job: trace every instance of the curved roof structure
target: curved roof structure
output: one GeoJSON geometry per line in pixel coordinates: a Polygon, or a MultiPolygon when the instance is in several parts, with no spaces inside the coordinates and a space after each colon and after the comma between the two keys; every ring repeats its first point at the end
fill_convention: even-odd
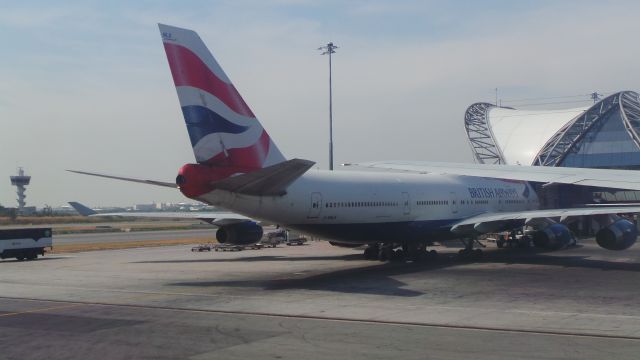
{"type": "Polygon", "coordinates": [[[589,167],[611,167],[640,168],[640,101],[637,93],[630,91],[622,91],[606,97],[589,108],[582,108],[555,110],[518,110],[510,108],[503,108],[487,103],[477,103],[470,106],[465,113],[465,126],[475,159],[481,163],[589,167]]]}

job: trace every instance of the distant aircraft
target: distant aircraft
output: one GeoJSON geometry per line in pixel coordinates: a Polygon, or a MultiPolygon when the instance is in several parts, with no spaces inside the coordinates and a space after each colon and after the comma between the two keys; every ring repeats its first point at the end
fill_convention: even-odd
{"type": "Polygon", "coordinates": [[[175,183],[119,177],[85,172],[81,173],[180,189],[189,198],[229,210],[245,216],[219,228],[217,238],[222,242],[239,243],[256,233],[260,225],[246,218],[257,219],[321,237],[346,246],[366,243],[365,257],[383,259],[402,257],[415,260],[427,255],[426,247],[436,242],[454,239],[463,241],[465,248],[459,252],[464,257],[477,255],[481,250],[474,250],[475,239],[479,234],[509,230],[528,225],[535,229],[534,244],[549,249],[558,249],[568,245],[573,239],[566,223],[577,216],[594,216],[603,227],[595,237],[601,247],[612,250],[626,249],[635,243],[638,233],[633,223],[614,214],[640,212],[640,207],[587,207],[563,209],[542,209],[533,182],[585,185],[640,190],[640,172],[631,171],[515,166],[487,166],[467,164],[400,162],[380,162],[349,165],[354,170],[332,171],[312,169],[314,162],[300,159],[286,160],[195,31],[159,24],[160,32],[197,163],[187,164],[180,168],[175,183]]]}
{"type": "MultiPolygon", "coordinates": [[[[98,212],[78,202],[67,202],[82,216],[116,217],[139,218],[191,219],[197,219],[218,227],[219,232],[223,226],[235,225],[237,227],[248,226],[254,231],[244,233],[242,237],[234,239],[238,245],[247,245],[255,243],[259,241],[263,234],[262,227],[247,217],[238,214],[226,212],[169,212],[165,211],[159,212],[98,212]]],[[[229,236],[229,232],[226,228],[217,236],[224,239],[224,236],[229,236]]]]}

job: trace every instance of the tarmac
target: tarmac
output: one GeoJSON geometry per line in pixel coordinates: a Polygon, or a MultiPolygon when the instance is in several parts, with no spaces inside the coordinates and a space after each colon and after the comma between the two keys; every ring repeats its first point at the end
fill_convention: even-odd
{"type": "Polygon", "coordinates": [[[439,259],[428,264],[384,263],[363,260],[359,250],[333,247],[321,241],[302,246],[234,252],[194,253],[186,246],[88,252],[69,255],[52,255],[32,262],[0,261],[0,358],[15,359],[41,358],[60,359],[106,358],[215,359],[255,358],[298,359],[350,358],[355,359],[506,359],[637,359],[640,351],[640,251],[638,246],[619,253],[598,248],[593,241],[582,241],[578,247],[543,254],[532,249],[486,249],[484,259],[477,262],[456,261],[453,249],[443,249],[439,259]]]}

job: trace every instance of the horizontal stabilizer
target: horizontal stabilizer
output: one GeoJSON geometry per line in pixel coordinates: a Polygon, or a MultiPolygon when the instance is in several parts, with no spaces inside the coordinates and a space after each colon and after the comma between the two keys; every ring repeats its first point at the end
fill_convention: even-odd
{"type": "Polygon", "coordinates": [[[215,188],[232,192],[249,195],[262,196],[281,196],[286,194],[286,188],[315,164],[315,162],[301,159],[293,159],[252,172],[231,177],[225,179],[212,184],[215,188]]]}
{"type": "Polygon", "coordinates": [[[177,188],[177,185],[174,183],[158,181],[153,180],[139,179],[122,177],[102,174],[86,172],[82,171],[72,170],[67,170],[67,171],[75,173],[87,175],[107,178],[126,181],[153,185],[173,188],[177,188]]]}

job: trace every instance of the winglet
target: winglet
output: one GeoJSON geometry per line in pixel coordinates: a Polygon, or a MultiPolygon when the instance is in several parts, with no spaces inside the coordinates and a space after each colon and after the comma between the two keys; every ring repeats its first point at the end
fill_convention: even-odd
{"type": "Polygon", "coordinates": [[[88,216],[95,215],[98,213],[97,212],[90,208],[78,202],[68,202],[70,206],[72,206],[79,214],[83,216],[88,216]]]}

